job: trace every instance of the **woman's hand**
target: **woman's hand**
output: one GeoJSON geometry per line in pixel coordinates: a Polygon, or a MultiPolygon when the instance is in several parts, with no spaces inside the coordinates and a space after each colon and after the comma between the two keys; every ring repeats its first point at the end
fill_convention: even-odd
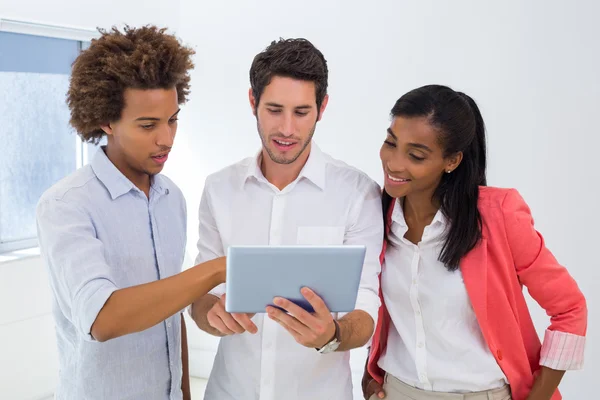
{"type": "Polygon", "coordinates": [[[365,371],[362,380],[362,389],[365,400],[369,400],[375,393],[379,399],[385,399],[385,393],[382,386],[371,376],[367,370],[365,365],[365,371]]]}

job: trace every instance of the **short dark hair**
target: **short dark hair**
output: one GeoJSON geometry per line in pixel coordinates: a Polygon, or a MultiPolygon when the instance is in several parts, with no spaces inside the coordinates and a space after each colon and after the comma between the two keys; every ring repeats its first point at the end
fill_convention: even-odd
{"type": "Polygon", "coordinates": [[[295,39],[281,39],[274,41],[263,51],[255,56],[250,69],[250,81],[252,92],[258,106],[260,98],[266,87],[274,76],[288,77],[301,80],[314,82],[317,108],[320,110],[321,105],[327,93],[328,81],[328,71],[327,62],[322,53],[308,40],[301,38],[295,39]]]}
{"type": "Polygon", "coordinates": [[[67,101],[71,114],[70,122],[84,142],[97,143],[105,134],[100,126],[120,119],[124,104],[124,92],[126,88],[141,89],[167,89],[176,88],[179,104],[185,103],[190,92],[190,79],[189,72],[194,66],[192,59],[195,50],[184,46],[172,35],[165,33],[166,28],[159,29],[155,26],[145,26],[137,29],[126,26],[122,32],[114,27],[110,31],[100,30],[101,36],[97,39],[93,39],[89,48],[81,52],[73,64],[67,101]]]}

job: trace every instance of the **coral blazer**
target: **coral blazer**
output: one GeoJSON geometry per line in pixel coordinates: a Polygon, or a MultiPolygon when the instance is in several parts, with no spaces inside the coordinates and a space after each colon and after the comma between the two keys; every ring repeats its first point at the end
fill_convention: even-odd
{"type": "MultiPolygon", "coordinates": [[[[483,221],[482,239],[461,261],[460,268],[468,294],[485,341],[509,382],[514,400],[526,400],[540,367],[540,363],[559,370],[574,369],[582,364],[587,322],[587,310],[585,298],[572,277],[545,246],[543,238],[534,228],[530,209],[516,190],[487,187],[480,187],[478,206],[483,221]],[[542,346],[533,324],[522,290],[523,285],[527,286],[530,294],[546,311],[551,318],[551,324],[548,329],[542,346]]],[[[368,372],[381,384],[385,373],[376,363],[386,349],[390,318],[380,288],[380,295],[382,303],[368,361],[368,372]]],[[[390,228],[394,201],[386,218],[390,228]]],[[[561,396],[558,389],[551,400],[560,400],[561,396]]],[[[383,266],[386,243],[380,257],[383,266]]]]}

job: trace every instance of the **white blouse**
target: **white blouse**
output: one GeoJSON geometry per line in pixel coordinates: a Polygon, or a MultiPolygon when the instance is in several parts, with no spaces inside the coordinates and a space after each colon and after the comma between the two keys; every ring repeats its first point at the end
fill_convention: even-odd
{"type": "Polygon", "coordinates": [[[447,392],[473,392],[494,389],[506,384],[507,380],[494,358],[483,337],[464,284],[460,269],[450,273],[438,259],[443,245],[444,230],[448,224],[441,211],[436,214],[431,224],[425,228],[421,242],[417,246],[404,238],[408,229],[399,200],[392,214],[392,223],[382,276],[382,290],[385,302],[391,318],[387,347],[378,364],[385,371],[408,384],[424,390],[447,392]]]}

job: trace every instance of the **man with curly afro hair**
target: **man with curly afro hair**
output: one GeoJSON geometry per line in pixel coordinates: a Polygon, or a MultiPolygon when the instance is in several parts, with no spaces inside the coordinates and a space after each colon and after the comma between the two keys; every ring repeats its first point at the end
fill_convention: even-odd
{"type": "Polygon", "coordinates": [[[154,26],[106,30],[74,61],[67,101],[71,114],[71,123],[84,141],[97,143],[105,136],[107,144],[96,153],[92,162],[60,181],[43,194],[37,206],[38,235],[42,256],[49,272],[59,355],[59,378],[55,399],[119,399],[169,400],[190,398],[185,326],[181,311],[225,279],[225,258],[218,258],[181,272],[186,242],[186,204],[180,189],[161,172],[174,142],[180,105],[186,102],[190,89],[193,50],[184,46],[172,35],[154,26]]]}

